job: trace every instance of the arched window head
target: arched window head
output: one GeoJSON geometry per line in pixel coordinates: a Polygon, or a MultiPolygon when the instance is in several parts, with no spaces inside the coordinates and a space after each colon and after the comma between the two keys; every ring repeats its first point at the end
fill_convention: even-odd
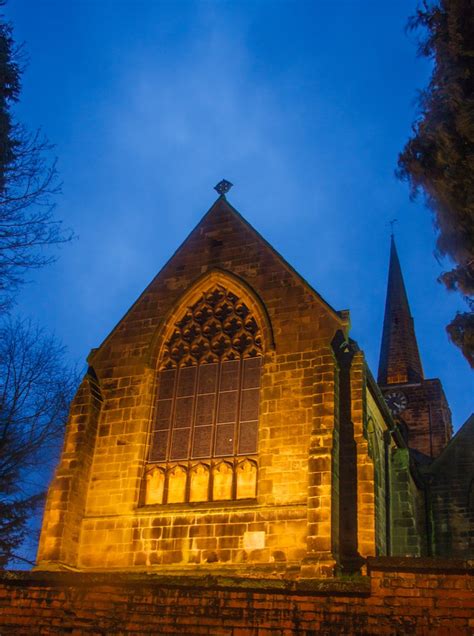
{"type": "MultiPolygon", "coordinates": [[[[185,309],[173,326],[170,337],[165,341],[158,376],[158,390],[149,461],[169,465],[175,462],[216,459],[213,465],[222,458],[234,459],[229,465],[234,467],[242,456],[255,455],[257,451],[259,395],[262,347],[261,330],[251,310],[237,295],[221,285],[215,285],[202,293],[196,302],[185,309]]],[[[191,488],[191,500],[203,496],[191,488]]],[[[192,472],[194,484],[198,477],[192,472]]],[[[209,486],[209,493],[214,492],[214,488],[209,486]]],[[[196,489],[201,493],[206,487],[196,489]]]]}
{"type": "Polygon", "coordinates": [[[262,353],[262,341],[260,329],[248,306],[235,295],[221,285],[217,285],[203,293],[197,302],[187,309],[179,320],[175,323],[173,333],[165,345],[161,369],[168,369],[205,363],[217,363],[226,360],[237,360],[243,357],[255,357],[262,353]]]}

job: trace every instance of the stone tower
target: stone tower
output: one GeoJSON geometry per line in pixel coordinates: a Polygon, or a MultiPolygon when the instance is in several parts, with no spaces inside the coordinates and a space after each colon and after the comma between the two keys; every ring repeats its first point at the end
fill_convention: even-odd
{"type": "Polygon", "coordinates": [[[392,414],[407,427],[408,443],[410,447],[432,457],[438,456],[450,439],[452,434],[451,413],[441,383],[439,379],[425,379],[406,291],[395,242],[392,234],[386,303],[378,375],[378,381],[392,414]]]}

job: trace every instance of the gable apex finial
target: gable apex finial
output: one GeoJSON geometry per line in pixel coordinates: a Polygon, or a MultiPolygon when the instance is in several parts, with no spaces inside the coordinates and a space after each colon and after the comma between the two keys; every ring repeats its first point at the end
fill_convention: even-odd
{"type": "Polygon", "coordinates": [[[233,185],[232,183],[224,179],[217,184],[214,188],[219,194],[219,195],[224,196],[230,190],[233,185]]]}

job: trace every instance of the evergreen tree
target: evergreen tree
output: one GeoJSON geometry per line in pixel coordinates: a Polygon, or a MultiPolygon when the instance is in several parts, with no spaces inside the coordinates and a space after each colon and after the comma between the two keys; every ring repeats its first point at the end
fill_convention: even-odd
{"type": "Polygon", "coordinates": [[[433,60],[433,71],[429,85],[419,96],[420,114],[413,127],[413,134],[398,159],[398,175],[409,182],[413,197],[422,189],[428,206],[433,212],[437,236],[436,248],[438,255],[447,256],[456,265],[439,278],[449,290],[456,290],[462,294],[468,305],[468,311],[458,314],[447,328],[450,338],[462,351],[470,365],[474,367],[474,94],[474,8],[472,0],[439,0],[432,3],[425,2],[409,22],[409,29],[423,29],[424,36],[419,46],[419,54],[433,60]]]}

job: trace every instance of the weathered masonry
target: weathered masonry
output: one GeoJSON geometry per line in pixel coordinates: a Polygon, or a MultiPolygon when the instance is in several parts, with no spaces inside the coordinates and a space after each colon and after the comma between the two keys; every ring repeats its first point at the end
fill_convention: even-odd
{"type": "Polygon", "coordinates": [[[473,569],[466,561],[384,557],[367,559],[367,576],[356,579],[278,579],[274,577],[236,576],[228,572],[213,572],[203,576],[196,571],[187,574],[102,572],[20,572],[0,576],[0,623],[2,635],[27,636],[34,634],[153,634],[225,636],[333,636],[337,634],[367,636],[436,635],[471,636],[474,625],[473,569]]]}
{"type": "Polygon", "coordinates": [[[376,384],[356,343],[349,338],[349,311],[334,311],[228,203],[223,193],[99,348],[89,355],[89,369],[72,404],[62,456],[48,496],[38,556],[38,568],[157,570],[166,566],[210,568],[279,567],[310,578],[360,571],[368,556],[455,554],[464,558],[469,552],[469,505],[452,521],[460,530],[456,545],[449,545],[437,520],[451,515],[435,473],[430,457],[440,453],[451,437],[449,410],[438,381],[424,379],[400,267],[393,240],[379,380],[376,384]],[[425,453],[434,476],[418,468],[409,447],[425,453]],[[429,392],[429,419],[425,403],[429,392]]]}

